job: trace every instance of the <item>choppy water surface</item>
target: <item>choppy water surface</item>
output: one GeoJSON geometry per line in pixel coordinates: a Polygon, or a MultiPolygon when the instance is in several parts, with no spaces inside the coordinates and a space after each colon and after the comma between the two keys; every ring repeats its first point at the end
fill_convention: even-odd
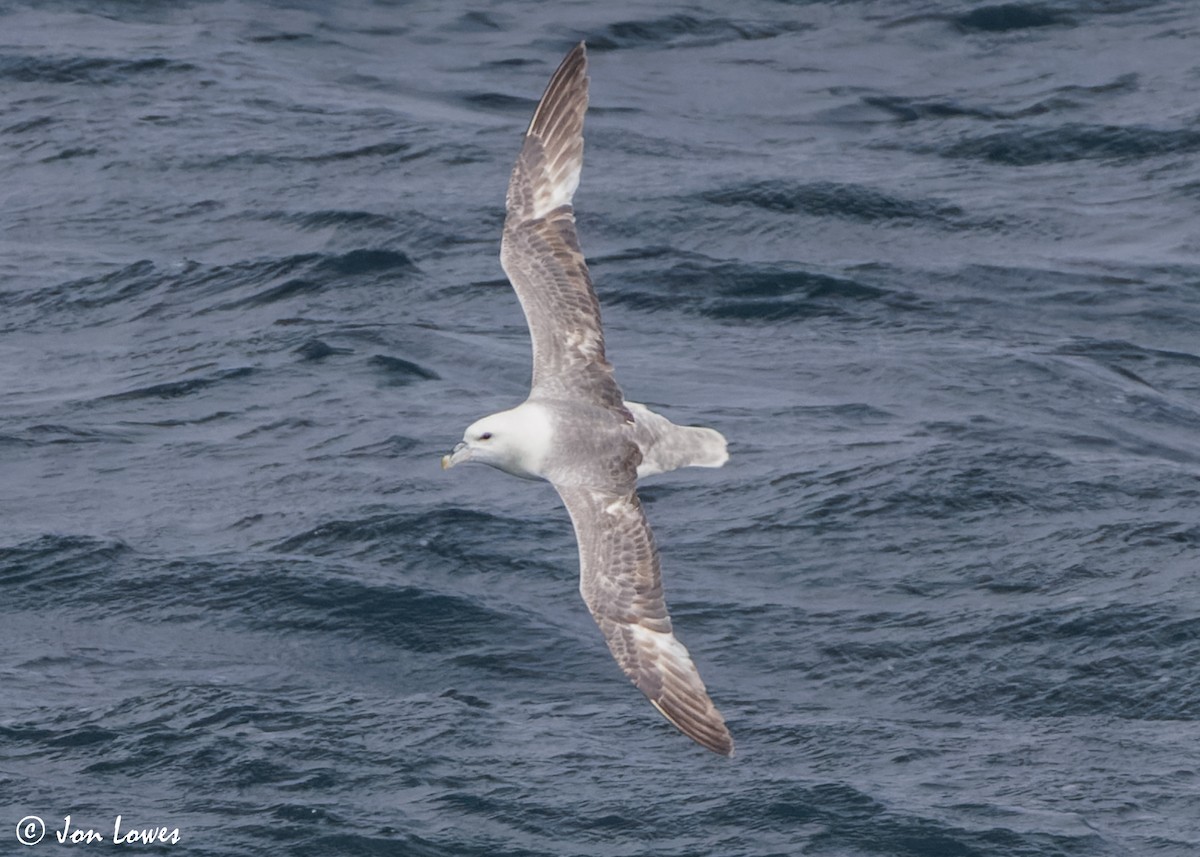
{"type": "Polygon", "coordinates": [[[65,3],[2,6],[0,18],[0,764],[1,842],[25,815],[43,816],[48,853],[65,816],[110,838],[113,824],[178,827],[182,841],[159,852],[223,855],[1194,855],[1200,847],[1200,74],[1200,16],[1191,2],[974,3],[961,0],[720,4],[676,4],[65,3]],[[577,594],[574,535],[552,489],[481,468],[441,473],[436,461],[476,416],[520,402],[528,385],[528,333],[497,260],[505,181],[531,110],[557,60],[579,38],[591,46],[592,104],[578,222],[604,307],[611,355],[626,393],[681,421],[713,424],[732,440],[726,469],[673,473],[644,485],[677,626],[739,742],[734,760],[713,757],[678,735],[619,674],[577,594]]]}

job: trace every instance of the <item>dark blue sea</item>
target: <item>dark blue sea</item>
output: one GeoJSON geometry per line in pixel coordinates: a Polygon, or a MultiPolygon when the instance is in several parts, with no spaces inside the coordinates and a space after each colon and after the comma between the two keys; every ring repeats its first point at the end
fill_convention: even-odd
{"type": "Polygon", "coordinates": [[[517,857],[879,857],[1192,857],[1200,849],[1200,6],[1190,0],[610,2],[76,2],[0,3],[0,853],[9,854],[367,855],[517,857]],[[675,731],[619,672],[578,594],[575,535],[553,488],[475,465],[443,473],[438,462],[476,417],[520,403],[529,389],[529,333],[497,260],[506,183],[532,110],[558,60],[580,39],[589,45],[592,88],[578,222],[604,312],[609,352],[626,395],[684,424],[710,424],[730,438],[731,461],[721,470],[681,470],[643,483],[675,624],[738,742],[732,760],[710,754],[675,731]]]}

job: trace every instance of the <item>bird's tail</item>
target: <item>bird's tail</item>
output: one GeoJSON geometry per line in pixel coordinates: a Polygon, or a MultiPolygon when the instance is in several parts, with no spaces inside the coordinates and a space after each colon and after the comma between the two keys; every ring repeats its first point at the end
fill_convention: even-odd
{"type": "Polygon", "coordinates": [[[727,442],[721,433],[711,428],[675,425],[666,418],[637,403],[625,402],[626,407],[634,417],[634,438],[642,454],[642,460],[637,473],[639,478],[688,466],[719,467],[728,461],[727,442]]]}

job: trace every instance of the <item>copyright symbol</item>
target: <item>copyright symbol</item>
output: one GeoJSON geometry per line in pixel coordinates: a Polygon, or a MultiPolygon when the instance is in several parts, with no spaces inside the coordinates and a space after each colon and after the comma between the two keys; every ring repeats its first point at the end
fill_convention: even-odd
{"type": "Polygon", "coordinates": [[[45,826],[43,820],[39,817],[31,815],[21,819],[16,826],[16,837],[21,844],[28,846],[34,845],[41,841],[45,834],[45,826]]]}

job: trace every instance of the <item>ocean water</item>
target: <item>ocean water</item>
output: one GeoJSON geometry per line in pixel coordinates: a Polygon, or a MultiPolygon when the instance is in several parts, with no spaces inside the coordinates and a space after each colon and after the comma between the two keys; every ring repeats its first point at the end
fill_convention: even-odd
{"type": "Polygon", "coordinates": [[[886,855],[956,857],[1098,857],[1200,854],[1200,228],[1200,10],[1188,0],[637,3],[222,2],[0,4],[0,840],[3,853],[113,853],[113,830],[178,830],[178,842],[125,845],[126,853],[218,855],[886,855]],[[574,534],[553,490],[480,467],[441,472],[437,462],[475,417],[518,403],[528,390],[528,334],[497,260],[506,179],[531,111],[557,61],[580,38],[590,45],[592,100],[577,218],[605,315],[610,356],[626,394],[681,422],[714,425],[730,438],[730,464],[647,479],[641,494],[659,540],[671,612],[739,746],[733,760],[711,755],[674,731],[618,672],[578,595],[574,534]]]}

